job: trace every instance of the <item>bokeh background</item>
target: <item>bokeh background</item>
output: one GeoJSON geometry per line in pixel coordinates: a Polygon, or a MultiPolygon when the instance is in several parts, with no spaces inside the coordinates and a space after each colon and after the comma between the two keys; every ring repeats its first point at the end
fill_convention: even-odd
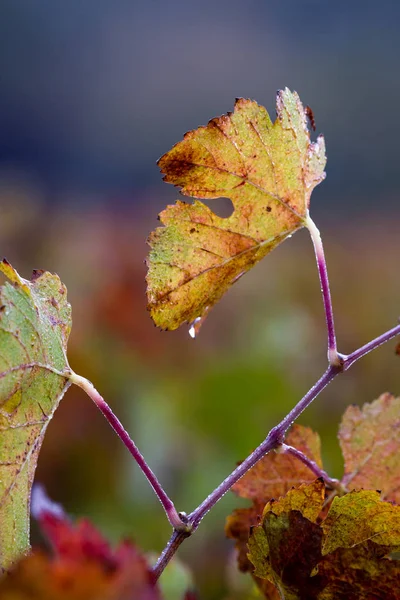
{"type": "MultiPolygon", "coordinates": [[[[185,327],[173,334],[157,331],[146,312],[145,277],[146,236],[157,225],[156,214],[179,196],[177,191],[163,183],[155,163],[185,132],[232,108],[235,96],[253,97],[274,113],[276,90],[288,85],[314,110],[318,132],[325,133],[328,153],[327,179],[312,195],[313,218],[323,231],[341,351],[348,352],[395,324],[400,312],[399,247],[399,171],[400,39],[398,32],[400,5],[391,1],[265,0],[168,0],[0,0],[0,252],[26,277],[34,267],[58,272],[67,285],[75,319],[69,348],[72,367],[92,380],[126,426],[180,509],[190,511],[254,448],[322,373],[326,364],[324,318],[312,248],[306,232],[298,233],[240,281],[211,313],[197,340],[191,340],[185,327]]],[[[79,390],[70,390],[47,432],[36,475],[72,515],[87,515],[113,540],[130,535],[145,549],[160,552],[171,533],[164,515],[142,474],[94,406],[79,390]]],[[[370,401],[384,391],[400,392],[399,360],[390,342],[335,381],[300,419],[320,431],[326,468],[334,477],[341,474],[342,463],[335,434],[345,405],[370,401]]],[[[231,542],[224,539],[224,518],[240,501],[229,493],[209,514],[194,537],[180,548],[179,556],[192,568],[202,599],[243,598],[247,583],[234,574],[231,542]]],[[[213,201],[215,210],[228,215],[226,202],[213,201]]]]}

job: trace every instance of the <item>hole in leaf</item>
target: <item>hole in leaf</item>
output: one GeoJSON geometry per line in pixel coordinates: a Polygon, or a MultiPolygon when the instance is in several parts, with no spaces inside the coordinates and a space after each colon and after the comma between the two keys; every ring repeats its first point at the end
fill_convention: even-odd
{"type": "Polygon", "coordinates": [[[228,198],[215,198],[217,199],[206,200],[202,199],[201,202],[202,202],[209,207],[211,211],[215,213],[218,217],[223,218],[227,218],[231,216],[234,210],[234,207],[231,200],[228,198]]]}

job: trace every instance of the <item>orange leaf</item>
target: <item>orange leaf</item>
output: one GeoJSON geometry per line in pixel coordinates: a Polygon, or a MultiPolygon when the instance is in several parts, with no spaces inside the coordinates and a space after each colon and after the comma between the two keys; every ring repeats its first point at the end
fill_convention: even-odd
{"type": "MultiPolygon", "coordinates": [[[[315,480],[315,474],[293,455],[271,452],[263,458],[238,481],[232,488],[235,493],[244,498],[250,498],[253,502],[253,507],[235,510],[227,519],[225,529],[226,535],[230,538],[235,539],[238,552],[238,567],[244,572],[252,569],[247,557],[247,544],[251,527],[258,524],[265,504],[273,498],[277,499],[285,494],[293,487],[305,482],[311,482],[315,480]]],[[[322,467],[319,436],[309,428],[299,425],[294,425],[286,437],[286,443],[295,447],[322,467]]]]}
{"type": "Polygon", "coordinates": [[[381,491],[382,498],[400,504],[400,469],[399,464],[400,442],[400,398],[396,398],[390,394],[384,394],[370,404],[365,404],[361,410],[358,406],[349,406],[343,416],[339,431],[339,439],[345,462],[345,474],[342,481],[349,489],[362,488],[381,491]]]}

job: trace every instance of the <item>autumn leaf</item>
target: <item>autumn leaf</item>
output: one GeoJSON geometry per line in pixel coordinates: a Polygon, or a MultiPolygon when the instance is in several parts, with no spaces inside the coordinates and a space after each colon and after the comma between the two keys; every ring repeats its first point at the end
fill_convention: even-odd
{"type": "Polygon", "coordinates": [[[103,537],[87,519],[74,524],[65,516],[58,505],[51,506],[45,498],[43,509],[37,511],[40,525],[53,549],[53,556],[50,557],[41,552],[36,552],[20,560],[12,571],[0,581],[0,597],[5,600],[127,600],[131,598],[137,600],[161,600],[155,580],[146,560],[133,543],[123,542],[114,551],[103,537]]]}
{"type": "MultiPolygon", "coordinates": [[[[231,489],[241,497],[260,501],[265,504],[268,499],[282,497],[292,487],[304,482],[312,482],[315,478],[313,472],[296,457],[289,454],[270,452],[253,466],[231,489]]],[[[295,424],[290,430],[286,437],[285,443],[296,448],[322,468],[321,448],[319,435],[307,427],[295,424]]]]}
{"type": "Polygon", "coordinates": [[[398,584],[400,574],[399,561],[389,559],[383,556],[380,548],[372,542],[367,542],[349,549],[339,549],[325,557],[318,565],[314,577],[321,591],[317,594],[317,600],[372,600],[400,600],[400,592],[398,584]]]}
{"type": "Polygon", "coordinates": [[[302,484],[299,488],[291,490],[281,499],[267,503],[263,513],[262,523],[253,529],[249,539],[249,558],[255,567],[254,575],[261,579],[266,579],[275,585],[280,590],[284,590],[286,599],[294,598],[292,587],[300,588],[304,587],[321,555],[321,549],[322,529],[315,523],[322,509],[325,493],[324,483],[319,479],[310,484],[302,484]]]}
{"type": "Polygon", "coordinates": [[[365,404],[361,410],[358,406],[349,406],[343,416],[339,431],[339,439],[345,463],[345,472],[342,482],[350,489],[359,488],[380,490],[383,499],[389,500],[400,504],[400,465],[399,461],[400,443],[400,398],[396,398],[390,394],[384,394],[370,404],[365,404]]]}
{"type": "Polygon", "coordinates": [[[260,525],[253,528],[249,541],[249,558],[255,567],[254,577],[262,590],[265,580],[275,586],[286,600],[338,600],[399,599],[398,583],[400,575],[400,563],[387,558],[389,553],[397,550],[400,540],[400,507],[381,501],[377,492],[355,491],[340,498],[335,498],[325,519],[321,512],[323,496],[318,488],[323,482],[317,481],[292,490],[284,497],[266,505],[260,525]]]}
{"type": "Polygon", "coordinates": [[[39,451],[46,428],[57,406],[69,385],[68,380],[62,374],[68,367],[66,348],[71,326],[71,309],[66,296],[66,289],[57,276],[47,272],[35,271],[31,281],[21,278],[7,261],[3,260],[0,264],[0,270],[10,279],[0,289],[0,524],[0,567],[7,570],[14,560],[29,549],[29,497],[39,451]]]}
{"type": "Polygon", "coordinates": [[[341,497],[334,498],[328,514],[322,526],[324,533],[324,541],[322,551],[324,555],[332,552],[337,548],[349,548],[371,539],[375,544],[390,547],[392,552],[400,551],[400,507],[387,502],[382,501],[378,492],[365,490],[351,492],[341,497]]]}
{"type": "MultiPolygon", "coordinates": [[[[305,482],[311,482],[315,480],[315,476],[313,472],[293,455],[271,452],[264,457],[237,482],[232,488],[235,493],[241,497],[251,499],[253,503],[252,507],[235,510],[227,519],[225,529],[226,535],[236,541],[236,547],[238,551],[238,563],[240,570],[247,571],[251,566],[247,557],[247,544],[251,527],[258,524],[262,512],[266,503],[273,498],[277,499],[284,495],[293,487],[305,482]]],[[[293,425],[286,438],[286,443],[298,449],[322,468],[322,463],[320,451],[320,439],[317,433],[313,432],[310,428],[299,425],[293,425]]]]}
{"type": "Polygon", "coordinates": [[[296,92],[285,89],[277,94],[277,120],[272,123],[266,109],[249,99],[237,99],[234,112],[211,120],[207,126],[186,133],[183,139],[159,160],[159,165],[165,181],[181,188],[182,195],[205,199],[227,197],[233,202],[234,211],[229,218],[220,218],[204,204],[196,200],[192,205],[180,201],[164,210],[159,217],[164,227],[158,228],[150,235],[147,283],[148,308],[155,324],[164,329],[175,329],[186,321],[193,324],[192,335],[196,333],[207,312],[241,276],[291,234],[305,225],[312,189],[325,178],[324,168],[326,163],[324,138],[320,136],[314,144],[310,140],[306,113],[296,92]]]}

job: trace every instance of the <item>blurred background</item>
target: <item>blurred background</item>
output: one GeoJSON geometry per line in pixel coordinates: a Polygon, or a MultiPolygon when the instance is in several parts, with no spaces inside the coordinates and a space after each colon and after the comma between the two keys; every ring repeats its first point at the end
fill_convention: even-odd
{"type": "MultiPolygon", "coordinates": [[[[190,130],[231,109],[236,96],[253,97],[274,115],[276,90],[288,85],[314,110],[317,131],[325,134],[328,154],[327,179],[312,196],[312,214],[324,235],[340,349],[347,353],[395,324],[400,312],[399,247],[399,107],[400,5],[389,0],[356,2],[317,0],[205,0],[201,2],[146,0],[0,0],[0,251],[26,278],[34,267],[58,272],[67,286],[75,320],[69,346],[71,367],[92,380],[126,426],[180,510],[190,511],[251,451],[318,378],[326,366],[324,318],[312,248],[307,232],[299,232],[241,280],[212,312],[196,341],[191,340],[185,327],[174,333],[159,332],[146,313],[145,278],[146,235],[157,225],[156,214],[179,196],[177,191],[162,182],[155,160],[190,130]]],[[[72,515],[87,515],[113,540],[130,535],[145,549],[160,552],[171,533],[162,510],[141,473],[95,407],[79,390],[69,390],[47,432],[36,475],[72,515]]],[[[321,433],[325,466],[332,476],[341,476],[342,464],[336,436],[341,414],[348,403],[365,403],[385,391],[400,393],[399,358],[395,356],[395,343],[388,343],[333,383],[300,419],[321,433]]],[[[229,493],[206,518],[195,536],[183,545],[178,554],[192,569],[202,599],[242,598],[248,583],[234,574],[231,542],[224,539],[224,517],[242,502],[229,493]]]]}

